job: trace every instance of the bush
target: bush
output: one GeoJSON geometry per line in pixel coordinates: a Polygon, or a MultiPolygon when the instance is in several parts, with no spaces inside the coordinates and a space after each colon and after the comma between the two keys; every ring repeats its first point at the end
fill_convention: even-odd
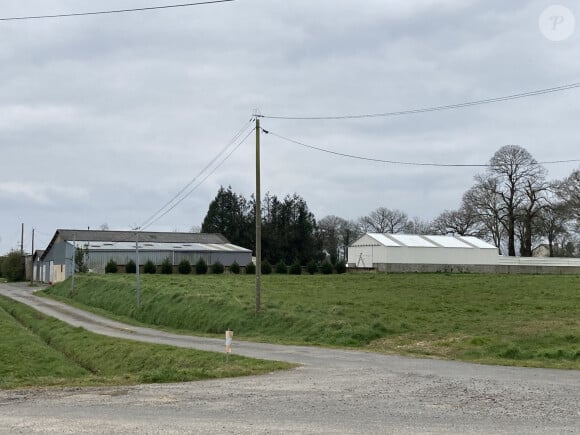
{"type": "Polygon", "coordinates": [[[295,275],[301,275],[302,271],[302,267],[299,261],[297,259],[290,267],[289,272],[290,270],[290,274],[295,275]]]}
{"type": "Polygon", "coordinates": [[[262,262],[261,269],[261,273],[264,275],[268,275],[272,273],[272,267],[268,261],[269,260],[265,260],[262,262]]]}
{"type": "Polygon", "coordinates": [[[246,265],[245,270],[246,274],[252,274],[252,275],[256,273],[256,267],[254,263],[252,262],[251,262],[246,265]]]}
{"type": "Polygon", "coordinates": [[[335,269],[338,274],[343,274],[347,272],[347,270],[346,263],[342,260],[341,260],[336,263],[335,269]]]}
{"type": "Polygon", "coordinates": [[[321,268],[321,272],[324,274],[332,274],[333,270],[333,267],[331,263],[327,260],[326,260],[322,263],[321,268]]]}
{"type": "Polygon", "coordinates": [[[276,265],[275,270],[277,274],[287,274],[288,272],[288,268],[284,261],[282,260],[280,260],[276,265]]]}
{"type": "Polygon", "coordinates": [[[157,271],[156,265],[154,264],[152,260],[148,260],[144,265],[144,273],[149,274],[155,274],[157,271]]]}
{"type": "Polygon", "coordinates": [[[24,259],[20,252],[16,251],[13,251],[3,258],[2,265],[2,276],[10,282],[23,281],[25,278],[25,272],[24,259]]]}
{"type": "Polygon", "coordinates": [[[236,274],[240,274],[241,269],[239,264],[237,262],[233,262],[235,263],[232,263],[229,269],[231,273],[236,274]]]}
{"type": "Polygon", "coordinates": [[[173,267],[172,263],[169,258],[167,258],[162,262],[161,267],[161,273],[166,275],[174,273],[173,272],[173,267]]]}
{"type": "Polygon", "coordinates": [[[196,272],[196,274],[206,274],[208,270],[208,268],[207,264],[203,258],[200,258],[196,264],[195,268],[196,272]]]}
{"type": "Polygon", "coordinates": [[[178,270],[180,274],[186,275],[191,273],[192,269],[192,267],[190,263],[186,258],[179,263],[178,270]]]}
{"type": "Polygon", "coordinates": [[[117,263],[113,260],[112,259],[106,264],[105,269],[105,273],[117,273],[118,271],[118,267],[117,263]]]}
{"type": "Polygon", "coordinates": [[[131,260],[130,260],[126,263],[125,268],[125,272],[129,274],[133,274],[136,273],[136,265],[135,261],[131,260]]]}
{"type": "Polygon", "coordinates": [[[88,271],[88,266],[85,261],[86,254],[85,250],[81,249],[82,248],[77,247],[75,253],[75,272],[82,273],[87,273],[88,271]]]}
{"type": "Polygon", "coordinates": [[[223,264],[221,262],[217,261],[212,265],[212,273],[215,274],[223,274],[225,270],[225,268],[223,264]]]}
{"type": "Polygon", "coordinates": [[[318,267],[315,261],[313,260],[312,260],[307,264],[306,268],[308,273],[312,275],[316,273],[318,271],[318,267]]]}

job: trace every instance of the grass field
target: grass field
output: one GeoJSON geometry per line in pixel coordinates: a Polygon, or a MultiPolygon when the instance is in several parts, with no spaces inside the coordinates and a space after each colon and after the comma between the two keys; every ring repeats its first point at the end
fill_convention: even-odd
{"type": "MultiPolygon", "coordinates": [[[[147,324],[176,329],[195,334],[221,334],[228,328],[235,330],[236,338],[270,342],[355,347],[381,352],[499,364],[580,369],[580,276],[436,274],[348,274],[304,276],[263,275],[262,288],[263,313],[254,316],[254,277],[239,275],[172,276],[154,275],[142,276],[142,309],[135,309],[135,275],[93,275],[77,276],[74,302],[147,324]]],[[[67,299],[70,289],[70,281],[47,289],[47,294],[67,299]]]]}
{"type": "Polygon", "coordinates": [[[177,382],[268,373],[274,370],[290,368],[290,364],[257,360],[234,355],[226,362],[222,354],[141,343],[95,335],[81,328],[74,328],[13,301],[0,296],[0,334],[2,338],[0,345],[0,389],[45,386],[123,385],[140,383],[177,382]]]}

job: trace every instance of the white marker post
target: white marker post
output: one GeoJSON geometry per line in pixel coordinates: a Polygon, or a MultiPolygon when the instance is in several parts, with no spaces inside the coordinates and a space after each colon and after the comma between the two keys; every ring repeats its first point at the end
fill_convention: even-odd
{"type": "Polygon", "coordinates": [[[225,339],[226,357],[226,361],[229,361],[229,356],[231,353],[231,348],[233,337],[233,331],[232,331],[228,329],[225,333],[225,339]]]}

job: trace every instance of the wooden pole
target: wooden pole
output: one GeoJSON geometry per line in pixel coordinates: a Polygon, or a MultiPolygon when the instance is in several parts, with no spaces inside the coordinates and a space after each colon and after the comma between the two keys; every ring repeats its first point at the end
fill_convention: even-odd
{"type": "Polygon", "coordinates": [[[32,257],[31,258],[31,286],[35,285],[34,284],[35,261],[34,254],[34,244],[35,230],[33,227],[32,231],[32,235],[31,252],[32,257]]]}
{"type": "Polygon", "coordinates": [[[256,115],[256,195],[255,200],[256,204],[255,213],[256,237],[256,275],[255,298],[255,313],[258,314],[261,308],[261,240],[261,189],[260,185],[261,183],[260,176],[261,178],[260,169],[260,120],[256,115]]]}

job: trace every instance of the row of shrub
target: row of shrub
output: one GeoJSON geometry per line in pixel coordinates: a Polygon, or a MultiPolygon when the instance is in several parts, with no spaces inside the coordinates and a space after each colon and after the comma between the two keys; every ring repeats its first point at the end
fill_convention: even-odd
{"type": "MultiPolygon", "coordinates": [[[[207,274],[209,271],[214,274],[223,274],[225,271],[225,266],[218,261],[210,266],[201,258],[194,266],[187,260],[181,261],[177,268],[180,274],[189,274],[193,272],[196,274],[207,274]]],[[[288,267],[282,260],[273,266],[266,260],[262,262],[261,269],[262,274],[267,275],[273,273],[299,275],[303,273],[303,266],[297,261],[288,267]]],[[[319,272],[323,274],[331,274],[335,272],[341,274],[346,272],[346,264],[343,262],[339,262],[334,265],[328,261],[325,261],[319,265],[313,260],[306,265],[306,272],[310,274],[314,274],[319,272]]],[[[165,259],[159,268],[160,274],[172,274],[174,271],[174,267],[169,259],[165,259]]],[[[158,270],[157,266],[150,260],[143,265],[143,273],[150,274],[156,274],[158,270]]],[[[106,264],[105,273],[118,273],[119,267],[115,261],[111,260],[106,264]]],[[[137,266],[132,259],[125,266],[125,273],[136,273],[137,266]]],[[[229,268],[229,273],[238,274],[242,273],[242,268],[238,263],[234,262],[229,268]]],[[[255,274],[257,268],[252,262],[244,267],[245,274],[255,274]]]]}

